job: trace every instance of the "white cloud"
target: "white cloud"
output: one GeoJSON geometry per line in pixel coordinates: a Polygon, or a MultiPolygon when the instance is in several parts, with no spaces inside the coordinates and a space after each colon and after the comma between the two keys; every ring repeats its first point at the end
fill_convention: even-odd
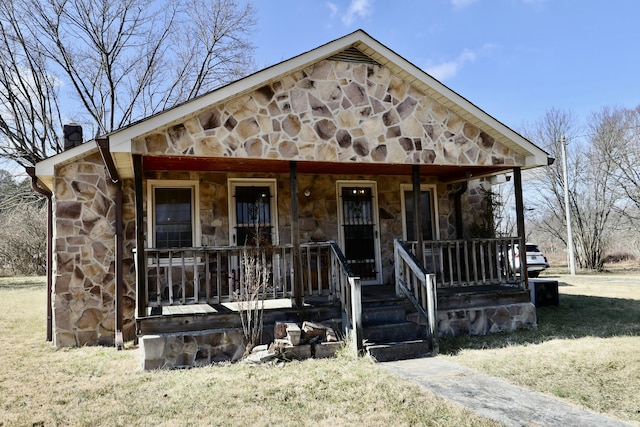
{"type": "MultiPolygon", "coordinates": [[[[481,0],[448,0],[455,9],[461,9],[471,5],[471,4],[476,3],[481,0]]],[[[547,0],[520,0],[525,4],[530,4],[536,6],[542,5],[547,0]]]]}
{"type": "Polygon", "coordinates": [[[369,15],[373,6],[373,0],[352,0],[348,8],[346,14],[342,18],[343,23],[347,26],[351,25],[356,18],[363,18],[369,15]]]}
{"type": "Polygon", "coordinates": [[[476,52],[469,49],[464,49],[461,54],[456,57],[455,59],[437,64],[426,66],[425,71],[438,80],[446,80],[456,76],[460,69],[466,64],[475,62],[479,57],[485,54],[490,50],[494,48],[495,46],[491,44],[486,44],[476,52]]]}
{"type": "Polygon", "coordinates": [[[335,16],[338,11],[338,8],[336,4],[331,2],[327,2],[326,4],[330,11],[330,15],[331,17],[335,16]]]}
{"type": "Polygon", "coordinates": [[[458,9],[466,7],[474,3],[479,0],[450,0],[451,4],[456,8],[458,9]]]}

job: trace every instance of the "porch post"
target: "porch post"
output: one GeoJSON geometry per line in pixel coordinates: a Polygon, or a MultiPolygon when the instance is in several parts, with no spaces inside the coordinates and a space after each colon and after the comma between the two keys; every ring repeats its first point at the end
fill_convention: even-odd
{"type": "Polygon", "coordinates": [[[145,233],[144,226],[143,203],[142,156],[134,154],[133,160],[135,195],[136,217],[136,280],[137,284],[136,295],[136,315],[138,318],[146,316],[146,268],[145,245],[145,233]]]}
{"type": "Polygon", "coordinates": [[[303,302],[302,264],[300,253],[299,220],[298,215],[298,189],[297,166],[297,162],[291,160],[290,165],[290,187],[291,231],[293,250],[294,280],[294,292],[295,304],[298,309],[302,308],[303,302]]]}
{"type": "Polygon", "coordinates": [[[519,238],[519,242],[520,254],[525,253],[525,256],[520,256],[521,276],[523,277],[525,289],[529,289],[529,285],[526,261],[526,237],[524,215],[524,208],[522,190],[521,169],[518,167],[514,167],[513,170],[514,182],[515,204],[516,204],[517,234],[519,238]]]}
{"type": "Polygon", "coordinates": [[[424,266],[424,259],[422,225],[421,199],[420,176],[420,165],[412,165],[412,173],[414,220],[414,235],[417,241],[416,254],[415,254],[421,266],[424,266]]]}
{"type": "Polygon", "coordinates": [[[116,326],[115,345],[118,350],[124,349],[123,338],[123,297],[124,289],[123,266],[123,252],[124,248],[123,235],[123,216],[122,211],[123,203],[122,186],[120,181],[116,186],[116,199],[115,203],[116,207],[116,230],[115,234],[116,246],[116,263],[115,267],[116,271],[116,299],[115,304],[116,326]]]}

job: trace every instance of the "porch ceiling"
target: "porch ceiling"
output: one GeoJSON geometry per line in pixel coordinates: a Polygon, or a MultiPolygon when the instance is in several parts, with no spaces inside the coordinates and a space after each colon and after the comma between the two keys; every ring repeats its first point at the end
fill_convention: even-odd
{"type": "MultiPolygon", "coordinates": [[[[252,172],[275,173],[289,173],[289,162],[280,160],[225,158],[166,156],[143,156],[143,171],[188,171],[211,172],[252,172]]],[[[350,163],[340,163],[309,161],[297,161],[297,173],[308,174],[380,175],[401,175],[410,176],[412,172],[412,164],[350,163]]],[[[492,175],[512,170],[512,166],[498,165],[489,166],[449,165],[420,165],[421,176],[436,176],[440,182],[451,182],[492,175]]]]}

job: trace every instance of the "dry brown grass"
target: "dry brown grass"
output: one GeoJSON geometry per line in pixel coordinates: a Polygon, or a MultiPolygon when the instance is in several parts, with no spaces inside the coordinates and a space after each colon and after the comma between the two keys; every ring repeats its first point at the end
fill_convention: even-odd
{"type": "MultiPolygon", "coordinates": [[[[326,425],[453,425],[482,426],[495,424],[404,382],[379,369],[367,359],[341,359],[299,362],[274,366],[250,366],[243,364],[227,364],[182,371],[141,372],[139,368],[138,350],[129,344],[127,350],[118,352],[111,348],[95,347],[55,350],[45,340],[45,294],[42,279],[0,279],[0,359],[0,426],[59,425],[326,425]]],[[[516,384],[565,399],[587,408],[640,425],[640,275],[627,274],[621,275],[560,275],[560,306],[538,309],[538,329],[514,333],[448,340],[441,343],[443,357],[506,379],[516,384]]]]}
{"type": "Polygon", "coordinates": [[[442,343],[451,360],[502,378],[525,387],[562,398],[589,409],[640,425],[640,274],[627,274],[569,275],[554,275],[560,285],[560,306],[538,308],[538,329],[483,337],[463,338],[442,343]]]}
{"type": "Polygon", "coordinates": [[[496,424],[394,377],[365,358],[355,360],[348,358],[294,362],[283,365],[250,366],[245,364],[227,364],[187,370],[144,372],[139,369],[138,350],[130,346],[124,351],[101,347],[91,347],[57,350],[45,341],[45,291],[42,279],[0,279],[0,358],[2,362],[0,373],[0,426],[99,426],[103,425],[124,426],[277,425],[281,426],[404,425],[445,426],[492,426],[496,424]]]}

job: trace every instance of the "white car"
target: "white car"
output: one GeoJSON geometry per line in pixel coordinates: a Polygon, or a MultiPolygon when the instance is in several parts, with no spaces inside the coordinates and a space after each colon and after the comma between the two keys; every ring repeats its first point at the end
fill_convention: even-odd
{"type": "MultiPolygon", "coordinates": [[[[526,243],[526,261],[528,277],[534,278],[538,277],[541,272],[550,267],[550,265],[547,259],[536,244],[526,243]]],[[[508,254],[509,263],[512,271],[518,273],[520,270],[520,263],[521,257],[517,243],[514,247],[509,249],[508,254]]]]}

